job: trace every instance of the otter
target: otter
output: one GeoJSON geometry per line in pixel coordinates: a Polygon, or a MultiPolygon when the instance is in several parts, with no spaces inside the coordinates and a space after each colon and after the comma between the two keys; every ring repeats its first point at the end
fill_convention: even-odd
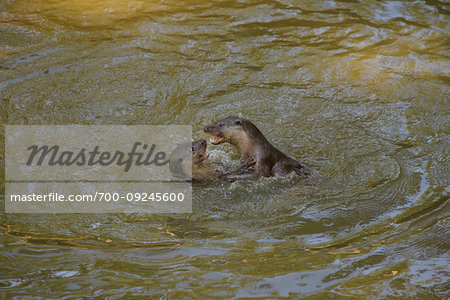
{"type": "Polygon", "coordinates": [[[191,143],[186,143],[178,145],[172,153],[169,160],[169,166],[172,174],[178,177],[196,180],[212,180],[219,177],[219,175],[213,167],[212,162],[208,159],[209,155],[206,151],[207,145],[206,140],[202,139],[191,143]]]}
{"type": "Polygon", "coordinates": [[[289,157],[273,146],[253,123],[248,120],[236,117],[227,117],[212,124],[205,127],[203,131],[208,134],[213,136],[210,142],[215,145],[227,142],[237,147],[244,162],[243,166],[236,171],[224,175],[229,181],[233,181],[241,179],[251,179],[255,180],[261,177],[268,177],[278,175],[284,176],[292,172],[294,172],[303,178],[308,174],[306,167],[294,159],[289,157]]]}

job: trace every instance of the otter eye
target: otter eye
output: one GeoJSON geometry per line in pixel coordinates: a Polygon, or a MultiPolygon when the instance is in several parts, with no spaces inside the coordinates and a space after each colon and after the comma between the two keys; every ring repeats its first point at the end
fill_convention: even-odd
{"type": "Polygon", "coordinates": [[[191,150],[193,153],[195,151],[194,147],[192,147],[191,150]]]}

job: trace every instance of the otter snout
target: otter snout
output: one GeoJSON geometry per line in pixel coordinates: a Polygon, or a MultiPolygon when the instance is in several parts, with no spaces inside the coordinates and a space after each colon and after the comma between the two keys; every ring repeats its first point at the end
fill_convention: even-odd
{"type": "Polygon", "coordinates": [[[207,147],[207,143],[205,139],[201,139],[199,142],[203,153],[202,154],[203,157],[205,158],[209,158],[210,154],[206,151],[207,147]]]}
{"type": "Polygon", "coordinates": [[[203,132],[208,134],[211,135],[212,135],[212,138],[210,140],[211,144],[215,145],[219,144],[224,141],[221,130],[215,124],[211,125],[208,125],[204,127],[203,132]]]}

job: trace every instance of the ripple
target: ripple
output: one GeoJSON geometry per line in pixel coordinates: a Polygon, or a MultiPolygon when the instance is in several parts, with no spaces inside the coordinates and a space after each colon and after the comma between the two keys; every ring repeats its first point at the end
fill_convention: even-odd
{"type": "MultiPolygon", "coordinates": [[[[115,214],[2,215],[1,290],[5,297],[82,297],[92,295],[104,298],[147,296],[161,298],[232,297],[356,297],[443,298],[447,295],[448,209],[448,11],[443,1],[288,1],[174,1],[156,2],[134,1],[26,1],[2,2],[0,65],[4,77],[0,83],[0,122],[4,124],[192,124],[195,138],[203,138],[202,126],[220,117],[235,115],[251,119],[277,148],[306,164],[313,172],[307,180],[297,180],[293,177],[261,179],[255,182],[215,182],[194,184],[194,213],[181,215],[115,214]]],[[[210,146],[212,157],[221,171],[237,169],[241,163],[237,151],[229,145],[210,146]]]]}

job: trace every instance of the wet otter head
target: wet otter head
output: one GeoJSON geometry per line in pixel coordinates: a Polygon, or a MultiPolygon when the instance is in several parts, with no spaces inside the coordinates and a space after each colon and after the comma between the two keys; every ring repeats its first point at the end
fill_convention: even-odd
{"type": "Polygon", "coordinates": [[[218,121],[211,125],[206,126],[203,130],[204,132],[213,136],[210,140],[211,144],[217,145],[224,142],[228,142],[232,144],[236,144],[241,139],[245,138],[245,130],[243,130],[246,120],[236,117],[228,117],[218,121]]]}
{"type": "Polygon", "coordinates": [[[197,163],[202,161],[208,158],[210,153],[206,152],[207,145],[206,140],[202,139],[198,141],[192,143],[191,151],[192,155],[192,163],[197,163]]]}
{"type": "Polygon", "coordinates": [[[191,143],[185,143],[177,146],[170,157],[169,164],[170,170],[174,175],[183,176],[189,176],[192,174],[193,178],[196,176],[196,172],[201,168],[204,163],[204,161],[208,159],[209,153],[206,152],[207,145],[206,140],[202,139],[191,143]]]}

